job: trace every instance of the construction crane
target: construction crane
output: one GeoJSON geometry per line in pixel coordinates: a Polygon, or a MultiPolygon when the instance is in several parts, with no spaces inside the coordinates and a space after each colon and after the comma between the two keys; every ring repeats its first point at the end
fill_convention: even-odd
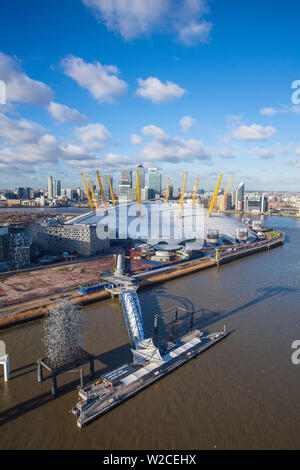
{"type": "Polygon", "coordinates": [[[104,205],[105,211],[105,215],[108,215],[108,207],[104,192],[102,183],[99,174],[98,170],[95,172],[97,173],[97,177],[100,190],[102,201],[104,205]]]}
{"type": "Polygon", "coordinates": [[[216,187],[215,190],[210,206],[208,211],[207,216],[210,217],[215,205],[216,199],[218,195],[219,189],[222,179],[222,173],[221,173],[216,187]]]}
{"type": "Polygon", "coordinates": [[[115,202],[112,186],[110,176],[108,175],[109,188],[110,188],[111,199],[113,204],[113,206],[115,206],[115,202]]]}
{"type": "Polygon", "coordinates": [[[179,208],[178,217],[182,217],[182,209],[184,201],[185,189],[186,186],[187,170],[185,170],[184,178],[181,193],[181,195],[179,203],[179,208]]]}
{"type": "Polygon", "coordinates": [[[141,199],[140,188],[138,172],[138,168],[136,168],[136,191],[137,195],[138,211],[138,216],[141,217],[141,199]]]}
{"type": "Polygon", "coordinates": [[[89,193],[84,177],[82,172],[81,171],[81,175],[84,187],[87,197],[92,213],[95,209],[93,205],[92,200],[89,193]]]}
{"type": "Polygon", "coordinates": [[[198,185],[199,181],[199,177],[198,176],[194,190],[192,202],[192,206],[194,206],[197,193],[198,185]]]}
{"type": "Polygon", "coordinates": [[[90,192],[92,196],[93,201],[96,211],[98,207],[98,206],[97,202],[93,188],[93,187],[88,174],[87,173],[88,185],[89,183],[90,192]]]}
{"type": "Polygon", "coordinates": [[[233,176],[231,176],[226,188],[221,204],[221,205],[218,211],[218,215],[223,210],[226,199],[228,192],[233,176]]]}
{"type": "Polygon", "coordinates": [[[167,179],[167,185],[166,189],[165,202],[168,203],[169,197],[169,176],[167,179]]]}

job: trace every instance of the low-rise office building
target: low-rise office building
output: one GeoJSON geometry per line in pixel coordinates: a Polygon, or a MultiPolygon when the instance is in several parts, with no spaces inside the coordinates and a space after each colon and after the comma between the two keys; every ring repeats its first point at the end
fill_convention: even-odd
{"type": "Polygon", "coordinates": [[[96,225],[77,224],[71,225],[63,224],[55,220],[46,220],[48,221],[38,222],[30,225],[30,235],[31,243],[36,245],[41,249],[46,250],[49,252],[58,254],[62,252],[78,253],[79,255],[86,256],[90,256],[102,253],[108,250],[110,245],[109,239],[99,239],[96,232],[96,225]]]}

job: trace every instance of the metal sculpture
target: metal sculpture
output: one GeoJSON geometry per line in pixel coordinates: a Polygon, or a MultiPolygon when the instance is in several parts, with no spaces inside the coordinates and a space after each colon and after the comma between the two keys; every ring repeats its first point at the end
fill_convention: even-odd
{"type": "Polygon", "coordinates": [[[55,368],[62,368],[75,361],[82,359],[86,354],[83,348],[85,343],[85,318],[80,306],[71,303],[65,299],[58,302],[57,307],[46,315],[43,325],[43,335],[42,340],[45,346],[46,358],[48,364],[55,368]]]}

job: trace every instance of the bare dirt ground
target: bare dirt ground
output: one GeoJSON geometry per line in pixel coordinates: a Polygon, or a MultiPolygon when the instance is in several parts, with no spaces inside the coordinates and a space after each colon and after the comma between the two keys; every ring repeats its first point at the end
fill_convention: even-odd
{"type": "Polygon", "coordinates": [[[43,297],[77,289],[79,285],[97,281],[103,276],[102,272],[109,271],[114,267],[115,259],[113,255],[73,264],[45,268],[40,270],[23,273],[5,276],[0,278],[0,315],[3,314],[1,307],[6,307],[10,305],[14,305],[28,301],[33,301],[43,297]]]}

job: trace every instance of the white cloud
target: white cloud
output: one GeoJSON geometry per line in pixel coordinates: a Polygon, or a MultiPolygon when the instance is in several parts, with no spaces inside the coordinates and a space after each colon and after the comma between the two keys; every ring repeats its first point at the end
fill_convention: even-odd
{"type": "Polygon", "coordinates": [[[165,131],[158,127],[154,125],[150,125],[142,128],[142,132],[145,136],[150,137],[159,142],[166,142],[170,140],[170,138],[165,132],[165,131]]]}
{"type": "Polygon", "coordinates": [[[175,163],[184,162],[189,162],[197,160],[210,161],[210,157],[204,148],[203,143],[199,140],[191,139],[187,140],[176,137],[169,136],[160,128],[154,125],[145,127],[141,130],[145,136],[151,137],[154,140],[146,144],[141,152],[141,157],[147,162],[159,161],[175,163]]]}
{"type": "Polygon", "coordinates": [[[94,154],[86,149],[82,146],[72,143],[64,143],[59,146],[59,148],[62,153],[62,157],[68,160],[75,161],[81,161],[94,158],[94,154]]]}
{"type": "Polygon", "coordinates": [[[185,116],[180,120],[180,124],[183,132],[186,132],[192,127],[196,124],[196,120],[190,116],[185,116]]]}
{"type": "Polygon", "coordinates": [[[145,80],[141,79],[138,79],[138,83],[141,87],[136,90],[135,95],[142,98],[149,99],[155,103],[163,103],[172,101],[173,99],[182,97],[187,91],[176,84],[172,82],[168,81],[166,83],[162,83],[158,78],[154,77],[150,77],[145,80]]]}
{"type": "Polygon", "coordinates": [[[260,114],[263,115],[268,116],[272,116],[280,112],[280,111],[274,108],[270,107],[265,107],[267,108],[263,108],[260,110],[260,114]]]}
{"type": "Polygon", "coordinates": [[[273,154],[272,154],[271,150],[262,148],[255,147],[254,151],[256,155],[256,156],[264,160],[269,160],[274,158],[273,154]]]}
{"type": "MultiPolygon", "coordinates": [[[[80,144],[65,142],[60,143],[55,136],[47,132],[45,128],[34,122],[23,119],[12,119],[0,113],[0,166],[7,171],[28,171],[28,167],[32,172],[41,170],[41,164],[48,166],[50,165],[57,164],[60,160],[81,162],[95,159],[95,155],[89,148],[90,142],[86,143],[85,137],[89,134],[83,131],[79,136],[82,139],[80,144]]],[[[98,127],[98,138],[101,133],[100,140],[105,138],[106,133],[104,128],[98,127]]],[[[94,146],[100,148],[100,142],[96,143],[95,136],[91,141],[94,146]]]]}
{"type": "Polygon", "coordinates": [[[220,158],[227,159],[234,159],[235,157],[235,155],[231,152],[229,150],[225,149],[226,150],[220,150],[217,154],[220,158]]]}
{"type": "Polygon", "coordinates": [[[79,124],[85,121],[86,120],[86,116],[82,114],[75,109],[69,108],[68,106],[57,103],[56,103],[52,101],[49,105],[48,109],[51,115],[56,119],[62,122],[69,122],[75,124],[79,124]]]}
{"type": "Polygon", "coordinates": [[[21,145],[35,142],[44,132],[44,128],[41,126],[33,122],[28,120],[22,119],[15,120],[8,117],[3,114],[0,114],[0,139],[2,139],[3,144],[10,146],[21,145]]]}
{"type": "Polygon", "coordinates": [[[58,144],[55,136],[51,135],[41,126],[31,121],[23,119],[12,119],[0,113],[0,163],[8,168],[16,166],[32,165],[43,162],[52,162],[56,161],[60,155],[58,144]]]}
{"type": "Polygon", "coordinates": [[[284,105],[279,108],[271,108],[273,107],[267,108],[263,108],[260,110],[260,114],[263,115],[268,116],[272,116],[276,114],[280,114],[291,113],[299,115],[300,113],[300,106],[290,106],[284,105]]]}
{"type": "Polygon", "coordinates": [[[47,105],[54,96],[52,89],[42,82],[34,80],[24,73],[21,66],[17,60],[7,55],[0,51],[0,79],[3,80],[6,86],[6,103],[23,103],[37,105],[47,105]]]}
{"type": "Polygon", "coordinates": [[[119,72],[117,67],[113,65],[103,65],[98,61],[91,63],[86,63],[82,58],[71,55],[62,60],[62,64],[64,73],[72,78],[82,87],[88,90],[92,95],[96,99],[100,102],[113,102],[115,97],[122,95],[126,92],[128,86],[126,82],[118,78],[117,76],[119,72]]]}
{"type": "Polygon", "coordinates": [[[291,111],[295,114],[299,115],[300,113],[300,106],[298,105],[294,106],[292,106],[291,109],[291,111]]]}
{"type": "Polygon", "coordinates": [[[203,21],[199,23],[192,21],[186,26],[182,27],[179,31],[179,39],[184,43],[189,46],[195,45],[199,43],[203,43],[207,42],[212,28],[212,22],[203,21]]]}
{"type": "Polygon", "coordinates": [[[137,134],[131,134],[130,140],[131,142],[131,144],[136,145],[140,145],[143,141],[142,137],[137,134]]]}
{"type": "Polygon", "coordinates": [[[83,0],[83,2],[87,7],[91,8],[99,19],[105,23],[106,27],[110,30],[121,34],[122,37],[128,40],[151,31],[164,15],[168,6],[168,0],[151,0],[151,7],[149,7],[149,2],[145,0],[127,0],[125,3],[124,0],[83,0]]]}
{"type": "Polygon", "coordinates": [[[86,126],[78,127],[74,130],[77,137],[85,149],[92,151],[98,150],[104,147],[107,140],[110,136],[110,134],[106,127],[102,124],[98,123],[99,124],[90,124],[86,126]]]}
{"type": "Polygon", "coordinates": [[[103,158],[103,164],[104,164],[106,168],[116,168],[118,169],[123,166],[128,166],[136,164],[136,159],[132,157],[128,157],[127,155],[122,155],[111,153],[107,153],[103,158]]]}
{"type": "Polygon", "coordinates": [[[264,127],[260,125],[254,124],[250,126],[243,125],[238,128],[234,129],[233,134],[234,138],[241,140],[247,140],[251,141],[256,140],[266,140],[275,136],[277,132],[275,128],[270,126],[264,127]]]}
{"type": "Polygon", "coordinates": [[[289,157],[287,158],[283,160],[282,159],[282,163],[284,163],[286,165],[293,166],[297,166],[295,167],[299,168],[300,164],[299,158],[297,157],[295,158],[289,157]]]}
{"type": "Polygon", "coordinates": [[[148,0],[107,0],[82,0],[85,6],[92,9],[98,19],[106,25],[107,29],[121,35],[126,41],[144,35],[148,35],[154,32],[161,32],[175,34],[178,40],[188,45],[195,45],[199,43],[207,41],[212,24],[204,20],[203,17],[209,11],[206,0],[151,0],[151,6],[148,0]]]}

